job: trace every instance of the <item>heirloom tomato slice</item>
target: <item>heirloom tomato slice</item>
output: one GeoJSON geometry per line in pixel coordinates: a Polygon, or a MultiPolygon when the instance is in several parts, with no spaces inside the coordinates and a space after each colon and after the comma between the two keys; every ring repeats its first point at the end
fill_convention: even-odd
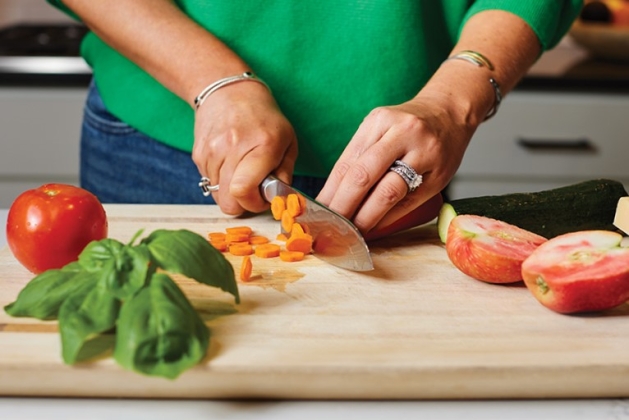
{"type": "Polygon", "coordinates": [[[570,233],[555,237],[543,244],[526,259],[522,266],[522,274],[526,285],[539,302],[550,309],[560,313],[574,313],[598,311],[612,308],[629,300],[629,248],[620,245],[623,237],[614,231],[591,230],[570,233]]]}
{"type": "Polygon", "coordinates": [[[486,217],[474,215],[459,215],[452,220],[448,229],[446,244],[447,255],[454,265],[464,273],[478,280],[490,283],[512,283],[522,280],[521,271],[522,262],[541,244],[545,242],[546,238],[502,221],[486,217]]]}

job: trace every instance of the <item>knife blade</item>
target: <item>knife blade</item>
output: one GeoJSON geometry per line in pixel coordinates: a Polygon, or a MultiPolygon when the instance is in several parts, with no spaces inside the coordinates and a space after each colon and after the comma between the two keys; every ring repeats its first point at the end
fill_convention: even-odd
{"type": "Polygon", "coordinates": [[[289,194],[298,194],[305,197],[306,207],[296,219],[299,223],[308,227],[313,239],[313,254],[320,259],[335,266],[354,271],[368,271],[374,268],[369,248],[359,230],[349,220],[308,196],[271,175],[269,175],[261,184],[260,188],[262,196],[270,203],[275,196],[281,196],[285,197],[289,194]]]}

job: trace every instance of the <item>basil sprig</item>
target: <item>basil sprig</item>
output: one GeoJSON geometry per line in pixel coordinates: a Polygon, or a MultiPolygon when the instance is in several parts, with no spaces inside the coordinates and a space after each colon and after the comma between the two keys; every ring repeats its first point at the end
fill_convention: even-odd
{"type": "Polygon", "coordinates": [[[49,270],[34,277],[20,292],[16,300],[3,308],[9,315],[17,317],[32,317],[44,320],[58,319],[63,359],[67,365],[113,350],[114,359],[124,368],[145,374],[173,379],[202,360],[207,352],[210,333],[202,319],[181,290],[168,274],[180,274],[204,284],[219,288],[233,295],[237,304],[240,300],[233,268],[227,259],[201,236],[191,231],[183,230],[156,230],[137,244],[133,244],[143,231],[138,232],[127,245],[111,238],[90,242],[75,261],[60,269],[49,270]],[[103,340],[107,336],[114,336],[114,340],[103,340]]]}

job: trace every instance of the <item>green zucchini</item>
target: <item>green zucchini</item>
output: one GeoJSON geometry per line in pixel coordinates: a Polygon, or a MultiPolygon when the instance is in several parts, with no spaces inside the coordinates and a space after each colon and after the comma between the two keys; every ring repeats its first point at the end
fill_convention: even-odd
{"type": "Polygon", "coordinates": [[[452,200],[444,203],[440,210],[437,221],[439,237],[445,243],[449,224],[454,217],[460,214],[470,214],[488,217],[506,222],[535,233],[548,239],[569,232],[600,229],[613,231],[617,230],[613,224],[617,205],[620,198],[629,195],[621,182],[607,179],[595,179],[553,189],[527,193],[515,193],[492,196],[485,196],[452,200]]]}

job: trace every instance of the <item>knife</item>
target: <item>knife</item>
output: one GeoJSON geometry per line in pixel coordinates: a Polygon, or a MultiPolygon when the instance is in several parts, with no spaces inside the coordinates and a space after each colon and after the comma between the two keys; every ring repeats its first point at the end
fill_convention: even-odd
{"type": "Polygon", "coordinates": [[[305,199],[306,207],[296,219],[299,223],[308,227],[313,239],[313,252],[316,257],[335,266],[354,271],[366,271],[373,270],[373,262],[367,245],[359,230],[349,220],[308,196],[271,175],[269,175],[261,184],[260,188],[262,196],[270,203],[275,196],[281,196],[285,197],[289,194],[299,194],[305,199]]]}

